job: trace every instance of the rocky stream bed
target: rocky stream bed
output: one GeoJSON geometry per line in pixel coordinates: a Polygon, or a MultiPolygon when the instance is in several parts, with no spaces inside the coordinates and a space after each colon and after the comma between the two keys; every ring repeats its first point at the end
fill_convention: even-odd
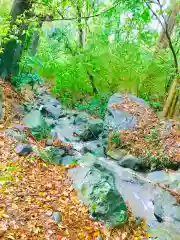
{"type": "MultiPolygon", "coordinates": [[[[170,171],[160,170],[152,171],[144,168],[142,158],[135,155],[123,148],[111,149],[107,152],[109,130],[114,132],[132,130],[136,127],[138,121],[138,117],[130,112],[112,107],[115,104],[121,104],[124,99],[121,94],[115,94],[109,99],[107,113],[104,120],[95,118],[87,113],[74,110],[66,109],[56,98],[49,94],[45,87],[39,86],[36,90],[36,94],[31,103],[21,106],[21,124],[14,124],[13,127],[2,130],[6,135],[14,137],[19,142],[16,146],[16,153],[20,156],[25,156],[33,152],[40,156],[40,158],[50,164],[61,165],[74,165],[74,168],[68,169],[68,176],[72,181],[73,185],[77,192],[80,200],[89,207],[89,217],[94,221],[99,221],[109,228],[113,228],[125,223],[128,218],[128,208],[130,208],[137,222],[144,218],[147,223],[150,239],[169,240],[180,240],[180,207],[177,197],[170,192],[180,193],[180,174],[178,161],[172,164],[176,171],[170,171]],[[38,140],[47,139],[43,144],[43,149],[34,144],[28,142],[27,137],[27,129],[34,138],[38,140]]],[[[143,107],[148,107],[144,100],[128,94],[128,99],[132,100],[143,107]]],[[[174,153],[178,154],[179,145],[174,153]]]]}

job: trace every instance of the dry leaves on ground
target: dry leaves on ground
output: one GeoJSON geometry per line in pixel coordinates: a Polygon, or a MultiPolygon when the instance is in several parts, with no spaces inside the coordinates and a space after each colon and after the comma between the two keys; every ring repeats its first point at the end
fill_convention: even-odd
{"type": "Polygon", "coordinates": [[[131,153],[142,156],[147,156],[148,153],[151,152],[153,156],[157,156],[161,154],[167,155],[176,161],[180,161],[180,147],[177,145],[180,144],[180,129],[177,122],[173,121],[170,128],[164,135],[165,130],[162,123],[153,110],[148,106],[140,104],[127,98],[127,96],[124,96],[124,102],[121,104],[114,104],[110,105],[114,108],[130,113],[136,117],[138,122],[135,129],[132,130],[120,131],[120,135],[121,143],[125,144],[131,153]]]}
{"type": "Polygon", "coordinates": [[[13,150],[15,144],[13,142],[11,138],[1,136],[1,140],[4,140],[4,146],[2,143],[1,146],[0,153],[4,153],[5,160],[1,159],[1,163],[5,163],[7,165],[2,166],[3,169],[12,168],[11,174],[12,178],[9,182],[0,186],[0,213],[1,217],[0,224],[0,235],[1,239],[30,239],[34,240],[39,239],[48,239],[53,240],[57,239],[82,240],[88,239],[91,240],[96,239],[100,233],[106,239],[135,239],[134,237],[139,234],[142,236],[145,232],[142,225],[138,226],[135,225],[135,220],[131,217],[127,225],[120,229],[115,229],[112,231],[105,230],[101,224],[90,220],[87,207],[80,202],[67,175],[67,167],[48,165],[34,157],[30,156],[26,158],[22,157],[18,158],[13,150]],[[62,214],[62,222],[58,225],[56,225],[50,215],[55,211],[60,211],[62,214]],[[7,142],[12,148],[11,154],[5,154],[7,142]]]}
{"type": "MultiPolygon", "coordinates": [[[[111,240],[136,240],[147,239],[147,236],[144,230],[144,223],[136,225],[135,220],[131,214],[128,223],[122,227],[111,231],[104,229],[100,223],[92,221],[89,217],[88,208],[81,203],[78,198],[67,175],[67,167],[59,166],[47,165],[34,154],[32,154],[27,157],[21,157],[17,156],[14,150],[17,143],[15,139],[5,136],[1,132],[0,137],[0,239],[7,240],[5,239],[18,240],[24,239],[27,240],[82,240],[96,240],[100,233],[103,239],[111,240]],[[51,216],[54,211],[60,211],[62,214],[62,220],[58,225],[52,220],[51,216]]],[[[8,123],[3,125],[2,130],[7,127],[20,121],[13,114],[13,99],[16,99],[17,107],[23,97],[14,92],[9,84],[0,83],[4,93],[5,123],[8,123]]],[[[31,143],[35,144],[39,147],[43,148],[45,142],[37,142],[27,131],[28,139],[31,143]]],[[[58,144],[58,148],[60,143],[54,142],[55,145],[58,144]]]]}

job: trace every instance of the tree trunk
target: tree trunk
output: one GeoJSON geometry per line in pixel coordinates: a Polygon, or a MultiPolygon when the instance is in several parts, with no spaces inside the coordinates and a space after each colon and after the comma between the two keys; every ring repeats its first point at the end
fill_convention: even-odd
{"type": "Polygon", "coordinates": [[[77,18],[78,23],[79,37],[79,42],[80,48],[83,48],[83,31],[81,17],[81,12],[82,8],[81,8],[79,3],[77,3],[77,12],[78,20],[77,18]]]}
{"type": "MultiPolygon", "coordinates": [[[[79,1],[77,4],[77,18],[78,22],[79,38],[79,45],[81,50],[83,49],[84,45],[83,39],[84,33],[82,25],[82,17],[81,13],[82,9],[82,5],[81,7],[79,1]]],[[[89,70],[87,70],[87,74],[92,88],[94,94],[97,94],[98,92],[97,88],[96,88],[93,75],[91,74],[89,70]]]]}
{"type": "MultiPolygon", "coordinates": [[[[40,33],[39,30],[37,30],[33,33],[31,43],[30,50],[29,52],[31,56],[35,56],[37,51],[38,46],[40,37],[40,33]]],[[[39,24],[39,29],[42,27],[43,23],[43,22],[39,24]]]]}
{"type": "MultiPolygon", "coordinates": [[[[149,8],[153,14],[162,26],[162,32],[158,41],[155,52],[154,51],[154,56],[158,53],[159,49],[166,48],[168,45],[172,54],[174,62],[175,70],[175,75],[176,77],[171,86],[170,89],[168,96],[163,109],[163,114],[165,118],[169,118],[169,119],[173,118],[174,115],[176,111],[178,100],[179,102],[179,85],[180,81],[179,76],[179,67],[178,63],[177,54],[173,45],[171,35],[172,37],[173,30],[176,24],[176,19],[180,9],[180,5],[179,2],[175,2],[172,7],[171,15],[170,15],[169,19],[166,20],[164,14],[163,17],[163,23],[162,21],[158,16],[156,12],[152,9],[149,3],[145,3],[149,8]]],[[[160,3],[160,1],[157,1],[158,4],[161,11],[162,11],[162,7],[160,3]]]]}
{"type": "MultiPolygon", "coordinates": [[[[180,5],[179,3],[175,3],[172,7],[171,15],[169,17],[167,21],[167,30],[170,36],[171,36],[176,25],[176,20],[178,12],[179,14],[180,9],[180,5]]],[[[168,42],[167,35],[165,30],[161,30],[163,31],[161,33],[158,41],[157,44],[156,52],[158,52],[158,49],[167,48],[168,46],[168,42]]]]}
{"type": "MultiPolygon", "coordinates": [[[[19,26],[18,27],[19,31],[18,38],[21,42],[22,43],[18,43],[16,40],[12,39],[7,42],[2,46],[4,50],[2,54],[0,54],[0,77],[1,77],[7,80],[11,80],[12,76],[16,75],[19,71],[19,64],[21,57],[24,43],[25,39],[25,34],[23,34],[23,30],[27,28],[28,27],[23,24],[19,26]]],[[[23,14],[25,11],[30,9],[31,5],[30,1],[28,0],[14,0],[11,12],[10,14],[12,18],[11,20],[11,24],[9,34],[8,32],[7,39],[12,32],[13,35],[13,31],[12,29],[18,16],[19,15],[23,14]]]]}
{"type": "Polygon", "coordinates": [[[177,55],[172,45],[172,42],[167,38],[168,34],[167,34],[168,32],[170,37],[171,36],[173,32],[173,30],[176,24],[176,19],[180,9],[180,5],[179,3],[175,3],[177,4],[174,4],[171,15],[169,18],[167,25],[168,28],[167,31],[164,31],[165,36],[164,41],[162,36],[160,43],[159,47],[160,46],[165,48],[167,45],[168,44],[173,54],[175,62],[176,72],[176,77],[171,86],[169,92],[168,97],[165,103],[163,110],[163,114],[165,118],[167,118],[172,119],[177,111],[177,107],[179,100],[179,86],[180,82],[179,73],[179,68],[178,64],[177,55]]]}
{"type": "Polygon", "coordinates": [[[178,102],[179,98],[179,89],[178,91],[179,78],[177,77],[173,82],[169,92],[168,97],[164,106],[163,113],[163,114],[165,118],[169,118],[169,119],[173,118],[174,115],[176,110],[176,106],[178,102]]]}
{"type": "Polygon", "coordinates": [[[92,87],[93,91],[94,94],[98,94],[98,91],[96,87],[94,82],[94,78],[92,74],[88,71],[87,70],[88,77],[90,81],[90,83],[92,87]]]}

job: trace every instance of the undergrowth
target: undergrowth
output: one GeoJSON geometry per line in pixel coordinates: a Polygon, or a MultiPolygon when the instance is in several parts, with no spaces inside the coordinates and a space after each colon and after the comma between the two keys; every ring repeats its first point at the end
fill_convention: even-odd
{"type": "Polygon", "coordinates": [[[99,116],[104,116],[105,105],[108,99],[104,95],[109,96],[116,92],[129,92],[145,99],[155,110],[160,111],[166,95],[166,90],[172,71],[170,61],[165,61],[161,58],[153,58],[152,53],[147,52],[136,43],[121,41],[117,44],[110,44],[100,38],[95,40],[89,39],[83,51],[78,50],[73,45],[72,47],[77,54],[74,54],[73,50],[62,49],[61,45],[55,38],[42,37],[38,51],[35,57],[25,56],[22,62],[22,66],[26,66],[26,70],[36,72],[44,79],[50,83],[53,92],[60,98],[63,103],[69,107],[75,107],[82,110],[86,110],[89,112],[99,116]],[[94,83],[98,91],[98,95],[93,93],[91,84],[87,72],[88,71],[92,74],[94,83]]]}

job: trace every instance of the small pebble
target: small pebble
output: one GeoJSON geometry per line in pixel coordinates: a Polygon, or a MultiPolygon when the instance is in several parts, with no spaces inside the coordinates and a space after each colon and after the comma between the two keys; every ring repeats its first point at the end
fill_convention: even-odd
{"type": "Polygon", "coordinates": [[[59,224],[62,220],[62,216],[61,212],[53,212],[52,217],[52,219],[56,222],[54,223],[59,224]]]}
{"type": "Polygon", "coordinates": [[[52,216],[52,211],[48,211],[44,214],[49,217],[52,216]]]}

